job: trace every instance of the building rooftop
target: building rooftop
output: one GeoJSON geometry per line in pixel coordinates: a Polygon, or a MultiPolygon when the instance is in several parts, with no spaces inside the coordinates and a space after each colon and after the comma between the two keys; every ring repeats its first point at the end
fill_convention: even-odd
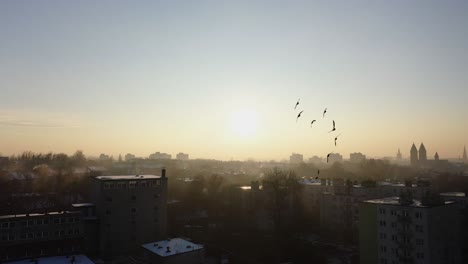
{"type": "Polygon", "coordinates": [[[142,247],[160,256],[165,257],[189,252],[203,249],[203,245],[193,243],[189,241],[185,240],[181,238],[174,238],[155,242],[142,245],[142,247]]]}
{"type": "Polygon", "coordinates": [[[73,206],[72,207],[76,208],[87,207],[91,207],[96,205],[93,203],[76,203],[71,205],[73,206]]]}
{"type": "Polygon", "coordinates": [[[439,194],[443,196],[458,197],[465,197],[465,193],[463,192],[443,192],[445,193],[441,193],[439,194]]]}
{"type": "Polygon", "coordinates": [[[79,214],[82,212],[76,211],[64,211],[60,212],[56,212],[38,213],[24,214],[8,215],[4,215],[0,216],[0,220],[3,219],[13,218],[30,217],[36,217],[50,215],[54,215],[73,214],[79,214]]]}
{"type": "MultiPolygon", "coordinates": [[[[366,200],[362,202],[367,203],[380,204],[391,205],[404,206],[408,207],[412,207],[427,208],[432,207],[434,206],[424,205],[421,202],[421,201],[413,199],[411,204],[403,205],[400,204],[400,198],[396,196],[392,196],[394,197],[388,197],[376,199],[366,200]]],[[[452,204],[455,202],[451,201],[446,201],[445,200],[444,205],[452,204]]]]}
{"type": "Polygon", "coordinates": [[[59,256],[47,257],[31,259],[19,260],[21,261],[6,262],[6,264],[28,264],[35,263],[34,260],[38,260],[37,261],[38,264],[70,264],[73,257],[74,257],[75,262],[73,263],[80,264],[94,264],[94,262],[90,260],[87,256],[81,255],[74,255],[70,256],[59,256]]]}
{"type": "Polygon", "coordinates": [[[118,176],[101,176],[95,177],[96,179],[101,180],[136,180],[155,179],[160,179],[161,177],[162,176],[150,175],[120,175],[118,176]]]}

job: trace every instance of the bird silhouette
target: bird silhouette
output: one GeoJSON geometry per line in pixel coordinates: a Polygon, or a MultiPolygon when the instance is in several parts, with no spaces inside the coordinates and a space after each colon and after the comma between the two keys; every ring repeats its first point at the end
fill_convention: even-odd
{"type": "Polygon", "coordinates": [[[338,138],[341,134],[340,132],[340,134],[336,136],[334,140],[335,146],[338,144],[336,143],[338,138]]]}
{"type": "Polygon", "coordinates": [[[323,118],[327,112],[327,108],[326,107],[323,113],[323,118]]]}
{"type": "Polygon", "coordinates": [[[333,119],[333,126],[332,130],[328,132],[328,133],[332,132],[336,130],[335,126],[335,122],[333,119]]]}
{"type": "Polygon", "coordinates": [[[316,120],[312,120],[311,122],[311,126],[312,128],[312,124],[315,122],[316,122],[316,120]]]}
{"type": "MultiPolygon", "coordinates": [[[[317,172],[318,176],[320,174],[320,170],[318,168],[317,172]]],[[[318,178],[317,176],[316,178],[318,178]]]]}
{"type": "Polygon", "coordinates": [[[298,119],[304,111],[300,111],[296,119],[296,123],[298,119]]]}
{"type": "Polygon", "coordinates": [[[299,104],[300,99],[299,98],[294,108],[296,111],[296,109],[299,104]]]}
{"type": "Polygon", "coordinates": [[[327,163],[328,163],[330,155],[334,153],[332,152],[328,154],[327,155],[327,163]]]}

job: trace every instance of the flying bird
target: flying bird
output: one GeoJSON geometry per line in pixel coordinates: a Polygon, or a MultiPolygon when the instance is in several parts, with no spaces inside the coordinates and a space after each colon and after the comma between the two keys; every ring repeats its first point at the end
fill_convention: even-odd
{"type": "Polygon", "coordinates": [[[327,163],[328,163],[330,155],[334,152],[332,152],[328,154],[327,157],[327,163]]]}
{"type": "Polygon", "coordinates": [[[312,124],[315,122],[316,122],[316,120],[312,120],[311,122],[311,126],[312,128],[312,124]]]}
{"type": "Polygon", "coordinates": [[[300,99],[299,98],[294,108],[296,111],[296,109],[299,104],[300,99]]]}
{"type": "Polygon", "coordinates": [[[296,123],[298,119],[304,111],[300,111],[296,119],[296,123]]]}
{"type": "MultiPolygon", "coordinates": [[[[320,170],[317,170],[317,174],[319,175],[320,174],[320,170]]],[[[315,178],[318,179],[318,176],[315,178]]]]}
{"type": "Polygon", "coordinates": [[[336,130],[335,126],[335,122],[333,119],[333,129],[327,133],[329,133],[332,132],[336,130]]]}
{"type": "Polygon", "coordinates": [[[340,132],[340,134],[336,136],[334,140],[335,146],[338,144],[336,143],[338,138],[341,134],[340,132]]]}
{"type": "Polygon", "coordinates": [[[326,107],[323,113],[323,118],[327,112],[327,108],[326,107]]]}

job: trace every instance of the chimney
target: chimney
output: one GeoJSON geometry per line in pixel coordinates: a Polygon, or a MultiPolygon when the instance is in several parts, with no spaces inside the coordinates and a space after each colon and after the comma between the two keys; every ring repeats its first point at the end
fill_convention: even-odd
{"type": "Polygon", "coordinates": [[[162,178],[165,178],[166,176],[166,169],[167,168],[163,167],[161,173],[162,178]]]}

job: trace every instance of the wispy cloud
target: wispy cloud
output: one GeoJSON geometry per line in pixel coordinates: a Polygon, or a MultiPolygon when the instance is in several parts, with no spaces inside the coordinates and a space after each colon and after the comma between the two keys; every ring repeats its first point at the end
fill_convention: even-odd
{"type": "Polygon", "coordinates": [[[32,114],[28,115],[28,114],[21,113],[21,115],[0,115],[0,126],[18,127],[53,128],[74,128],[79,127],[78,125],[73,123],[69,120],[67,120],[63,117],[59,118],[45,115],[32,114]]]}

